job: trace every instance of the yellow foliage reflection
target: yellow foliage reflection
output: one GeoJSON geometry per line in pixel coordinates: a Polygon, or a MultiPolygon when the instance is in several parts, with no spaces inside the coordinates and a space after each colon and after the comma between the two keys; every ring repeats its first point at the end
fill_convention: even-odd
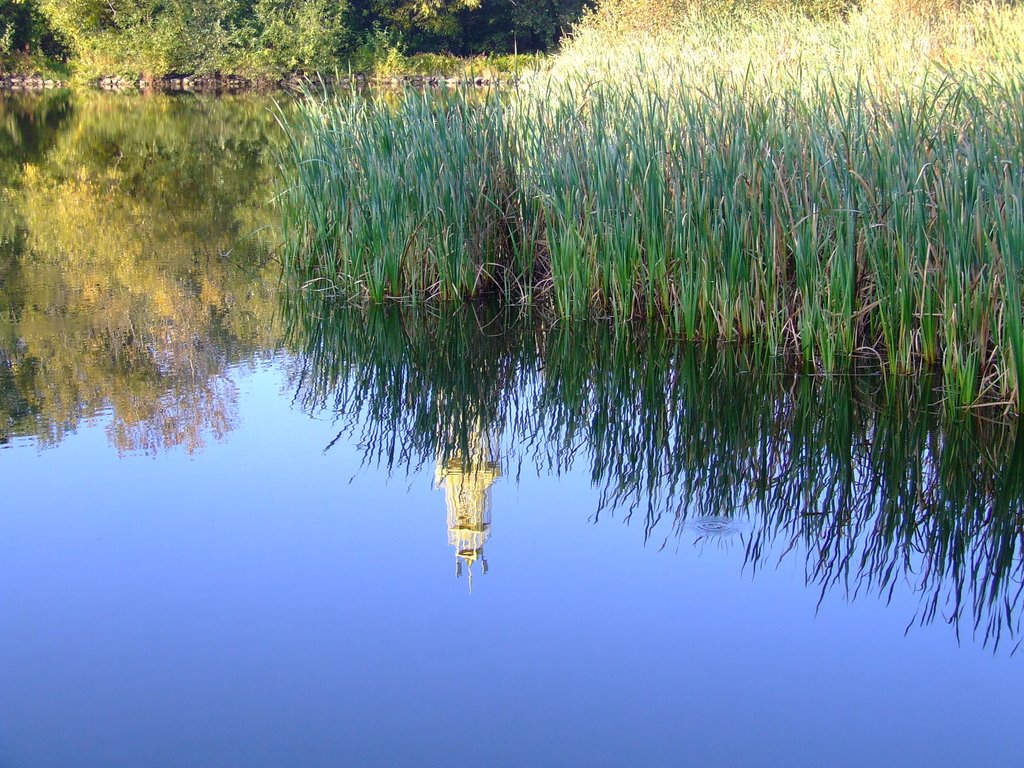
{"type": "MultiPolygon", "coordinates": [[[[108,437],[117,450],[152,453],[179,446],[192,453],[228,432],[236,420],[236,393],[229,368],[280,346],[275,319],[276,271],[268,257],[267,244],[248,236],[262,225],[269,179],[268,156],[272,118],[258,102],[107,98],[86,94],[74,98],[64,120],[23,157],[16,172],[0,177],[5,203],[10,202],[4,225],[8,247],[0,249],[0,366],[0,442],[27,435],[51,445],[86,418],[109,417],[108,437]]],[[[41,100],[0,102],[0,111],[43,109],[41,100]]]]}

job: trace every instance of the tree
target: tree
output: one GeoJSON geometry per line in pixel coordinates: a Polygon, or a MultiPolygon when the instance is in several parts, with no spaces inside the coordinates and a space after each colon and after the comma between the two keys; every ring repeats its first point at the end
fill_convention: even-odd
{"type": "Polygon", "coordinates": [[[462,53],[476,53],[498,51],[536,52],[552,50],[563,36],[581,17],[586,9],[593,5],[593,0],[483,0],[481,7],[470,15],[467,37],[470,42],[469,48],[462,53]]]}
{"type": "Polygon", "coordinates": [[[52,56],[63,42],[78,72],[86,76],[232,73],[275,77],[293,71],[327,71],[343,66],[357,50],[385,39],[388,45],[409,52],[448,52],[462,55],[482,53],[550,50],[593,0],[0,0],[0,58],[13,49],[44,47],[52,56]]]}
{"type": "Polygon", "coordinates": [[[188,73],[242,72],[258,75],[278,75],[297,70],[331,69],[347,43],[345,23],[346,4],[340,0],[38,0],[53,27],[66,37],[82,70],[89,74],[144,73],[158,76],[173,72],[188,73]]]}
{"type": "Polygon", "coordinates": [[[40,53],[52,56],[58,56],[64,53],[62,48],[38,5],[30,0],[0,0],[0,61],[14,53],[40,53]]]}
{"type": "Polygon", "coordinates": [[[414,51],[443,50],[463,55],[487,52],[539,51],[550,50],[565,31],[581,16],[584,9],[592,4],[592,0],[352,0],[350,26],[365,35],[376,29],[388,30],[398,35],[407,48],[414,51]]]}
{"type": "Polygon", "coordinates": [[[349,25],[364,36],[376,30],[387,30],[398,36],[404,45],[414,51],[457,49],[463,36],[463,22],[467,12],[479,7],[482,0],[352,0],[349,25]]]}

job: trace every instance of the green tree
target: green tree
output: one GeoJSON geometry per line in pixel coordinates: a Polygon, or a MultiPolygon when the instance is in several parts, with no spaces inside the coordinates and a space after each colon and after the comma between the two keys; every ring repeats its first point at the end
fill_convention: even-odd
{"type": "Polygon", "coordinates": [[[480,7],[482,0],[352,0],[349,17],[351,27],[365,37],[377,30],[383,29],[396,33],[406,47],[413,51],[459,50],[464,39],[465,23],[469,12],[480,7]]]}
{"type": "Polygon", "coordinates": [[[64,51],[49,25],[38,4],[32,0],[0,0],[0,64],[18,54],[25,55],[34,53],[57,56],[63,55],[64,51]]]}
{"type": "Polygon", "coordinates": [[[225,72],[276,76],[290,71],[329,69],[336,65],[348,42],[345,25],[346,4],[338,0],[38,0],[51,25],[66,39],[83,74],[147,74],[159,76],[174,72],[203,74],[225,72]]]}
{"type": "Polygon", "coordinates": [[[590,0],[448,0],[351,0],[349,27],[366,37],[375,30],[385,30],[397,35],[408,51],[443,51],[463,55],[491,52],[536,51],[551,50],[564,32],[593,4],[590,0]]]}
{"type": "Polygon", "coordinates": [[[273,77],[296,71],[327,71],[344,66],[357,53],[382,45],[407,52],[447,52],[462,55],[550,50],[593,0],[0,0],[0,62],[26,47],[55,56],[68,54],[81,76],[231,73],[273,77]]]}
{"type": "Polygon", "coordinates": [[[289,72],[298,70],[323,71],[337,66],[340,54],[348,50],[351,45],[351,36],[346,25],[346,4],[337,0],[256,0],[243,16],[244,21],[238,25],[235,38],[238,49],[245,52],[246,62],[250,67],[275,72],[289,72]]]}
{"type": "Polygon", "coordinates": [[[592,0],[534,0],[528,3],[521,0],[483,0],[479,8],[469,15],[466,33],[468,45],[461,53],[466,54],[499,51],[535,52],[552,50],[560,40],[582,16],[585,10],[593,6],[592,0]]]}

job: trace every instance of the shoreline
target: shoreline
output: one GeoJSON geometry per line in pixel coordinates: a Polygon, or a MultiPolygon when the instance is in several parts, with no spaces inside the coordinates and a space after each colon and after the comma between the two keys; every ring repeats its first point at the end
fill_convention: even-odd
{"type": "Polygon", "coordinates": [[[47,77],[36,73],[28,75],[0,73],[0,92],[37,91],[49,90],[70,87],[66,81],[47,77]]]}
{"type": "Polygon", "coordinates": [[[238,93],[300,90],[309,83],[321,83],[328,87],[422,87],[498,87],[514,84],[517,80],[516,75],[498,76],[455,76],[411,74],[388,76],[358,74],[342,77],[309,76],[294,74],[284,78],[252,78],[236,75],[173,75],[156,78],[141,77],[137,79],[118,76],[110,76],[75,82],[47,77],[38,73],[26,75],[0,73],[0,92],[41,92],[47,90],[77,88],[116,92],[149,92],[238,93]]]}

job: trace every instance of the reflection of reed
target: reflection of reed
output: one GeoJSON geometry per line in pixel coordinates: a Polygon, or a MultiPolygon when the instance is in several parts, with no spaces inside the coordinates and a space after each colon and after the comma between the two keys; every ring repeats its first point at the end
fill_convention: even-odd
{"type": "Polygon", "coordinates": [[[689,519],[741,520],[747,565],[775,563],[779,553],[805,552],[807,579],[819,589],[890,595],[902,581],[921,596],[917,622],[946,618],[958,633],[964,624],[984,642],[1016,641],[1024,568],[1024,444],[1015,425],[972,414],[950,414],[927,378],[895,380],[868,375],[819,378],[784,373],[748,352],[679,346],[657,331],[617,330],[598,324],[542,326],[481,307],[421,314],[382,308],[361,313],[309,298],[287,305],[292,341],[300,346],[305,364],[297,395],[308,409],[331,409],[360,434],[369,461],[414,468],[436,456],[443,462],[470,455],[474,433],[500,436],[499,451],[506,465],[532,461],[538,470],[557,474],[585,467],[602,496],[598,512],[642,513],[647,536],[681,536],[689,519]]]}

